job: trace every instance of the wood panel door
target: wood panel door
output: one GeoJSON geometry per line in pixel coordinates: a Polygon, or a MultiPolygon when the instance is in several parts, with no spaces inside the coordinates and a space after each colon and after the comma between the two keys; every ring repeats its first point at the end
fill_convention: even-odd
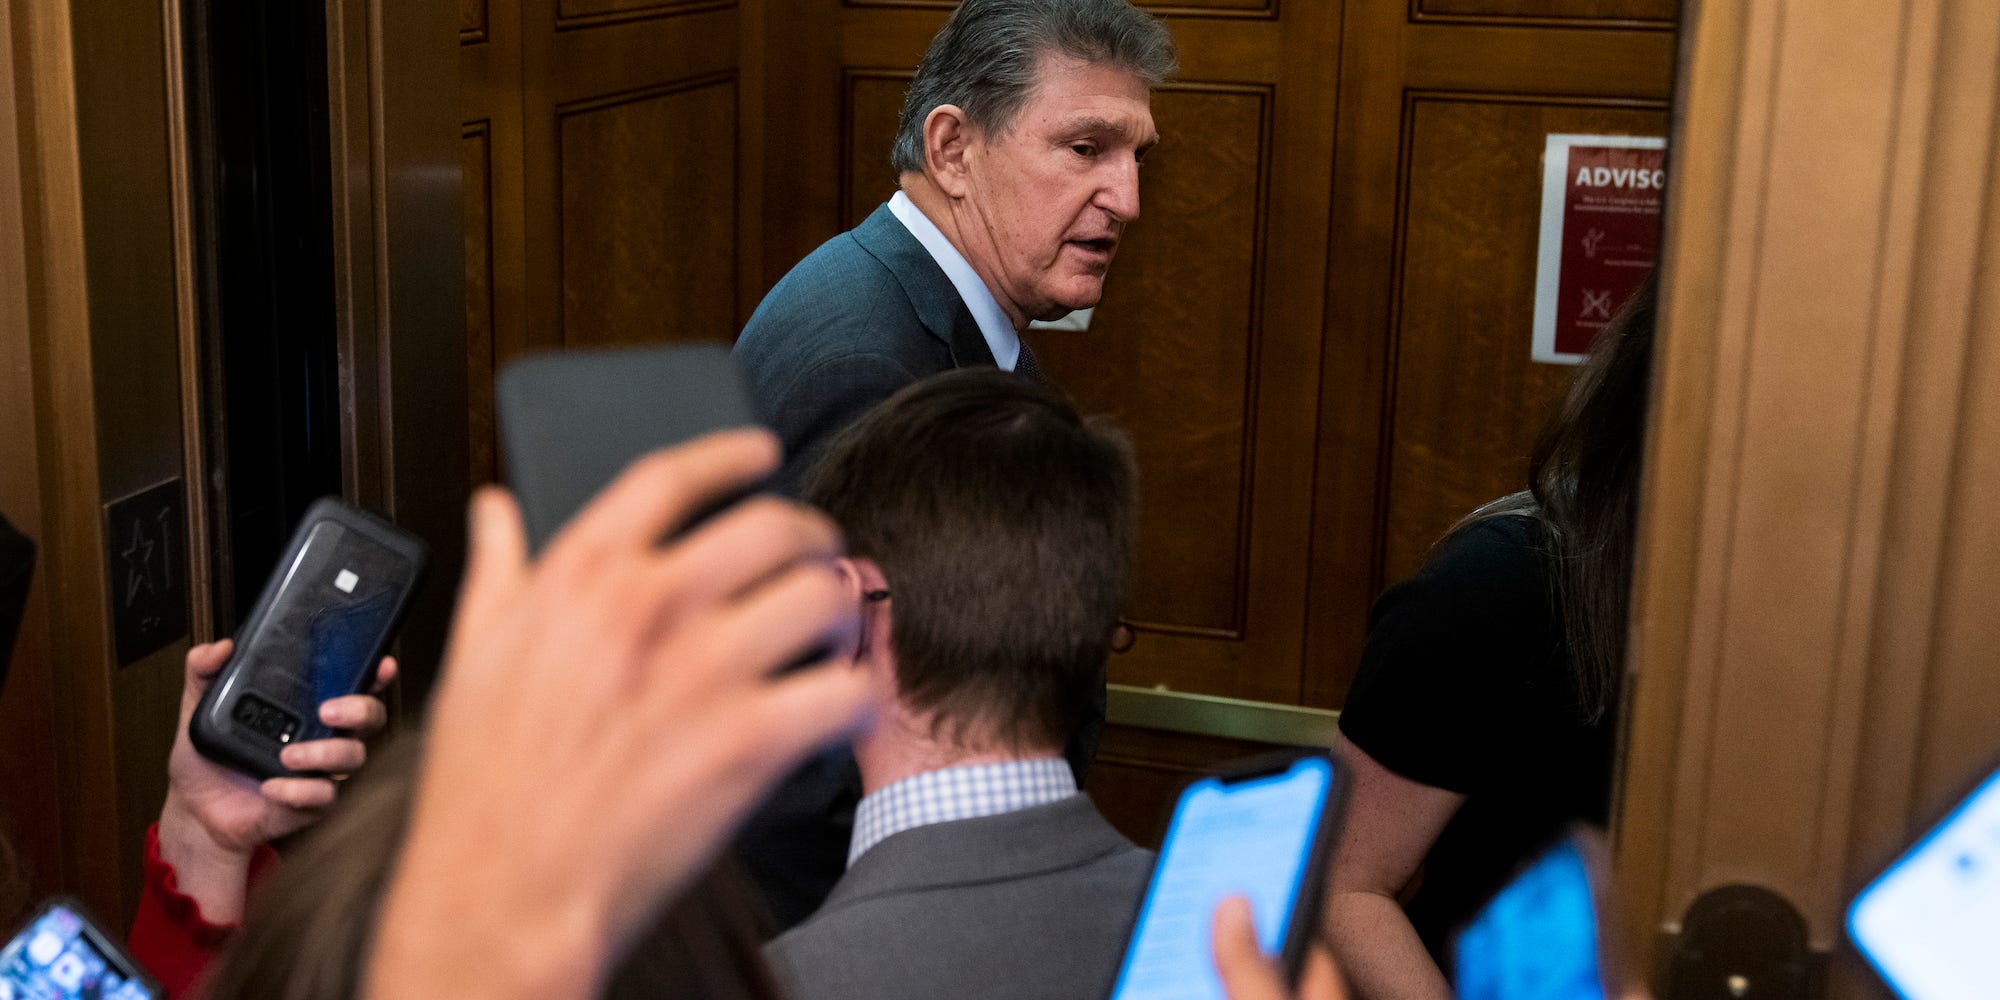
{"type": "Polygon", "coordinates": [[[525,349],[598,347],[689,340],[731,341],[762,289],[738,277],[760,252],[758,157],[762,146],[760,80],[743,68],[762,64],[759,46],[744,44],[764,12],[724,0],[461,0],[461,63],[469,374],[473,390],[470,412],[475,482],[494,477],[492,377],[497,366],[525,349]]]}
{"type": "Polygon", "coordinates": [[[1524,487],[1528,454],[1544,415],[1567,388],[1572,368],[1530,361],[1543,140],[1547,133],[1666,134],[1677,0],[1350,0],[1344,28],[1320,393],[1304,704],[1333,707],[1343,696],[1365,639],[1367,609],[1383,587],[1416,571],[1441,533],[1480,504],[1524,487]]]}
{"type": "MultiPolygon", "coordinates": [[[[1030,334],[1047,370],[1090,411],[1109,413],[1132,432],[1142,467],[1143,516],[1130,615],[1141,636],[1111,667],[1127,693],[1337,708],[1362,645],[1368,606],[1383,584],[1416,568],[1435,536],[1469,508],[1521,485],[1528,443],[1571,370],[1528,362],[1541,152],[1545,132],[1664,132],[1676,0],[1181,0],[1147,4],[1175,34],[1183,68],[1152,100],[1164,140],[1142,175],[1142,207],[1088,331],[1030,334]]],[[[766,290],[813,247],[856,223],[895,189],[886,157],[903,88],[953,4],[947,0],[462,0],[469,340],[475,478],[492,475],[490,378],[494,364],[525,348],[731,337],[766,290]]]]}
{"type": "MultiPolygon", "coordinates": [[[[1140,548],[1129,612],[1142,637],[1112,668],[1116,684],[1320,708],[1338,706],[1361,648],[1368,606],[1383,585],[1416,569],[1435,537],[1472,506],[1520,487],[1531,438],[1572,370],[1528,361],[1543,140],[1546,132],[1664,133],[1676,0],[1217,0],[1145,5],[1165,19],[1180,49],[1182,69],[1152,100],[1163,141],[1142,174],[1142,217],[1135,223],[1088,331],[1030,334],[1047,370],[1088,409],[1110,414],[1133,433],[1143,476],[1140,548]]],[[[768,248],[766,282],[821,240],[858,221],[895,188],[886,153],[904,86],[951,3],[926,0],[794,0],[785,23],[805,26],[781,60],[788,80],[771,98],[784,126],[792,184],[771,191],[772,218],[792,220],[768,248]],[[839,164],[836,183],[818,165],[827,156],[839,164]]]]}
{"type": "MultiPolygon", "coordinates": [[[[1546,132],[1664,133],[1678,0],[1180,0],[1140,4],[1162,17],[1178,44],[1182,70],[1152,100],[1163,140],[1142,174],[1142,207],[1088,331],[1031,333],[1045,368],[1089,410],[1111,414],[1132,433],[1140,458],[1144,509],[1129,613],[1141,638],[1112,664],[1113,720],[1174,719],[1214,738],[1328,732],[1361,650],[1369,605],[1384,584],[1415,569],[1438,534],[1468,509],[1521,486],[1529,442],[1571,370],[1528,361],[1542,141],[1546,132]]],[[[732,336],[770,286],[818,244],[855,224],[895,189],[887,153],[904,87],[953,0],[461,0],[469,350],[474,479],[493,475],[491,370],[521,349],[732,336]]],[[[1114,733],[1095,784],[1155,785],[1232,742],[1196,739],[1168,754],[1154,735],[1114,733]]],[[[1136,830],[1154,817],[1136,806],[1121,820],[1136,830]]]]}
{"type": "MultiPolygon", "coordinates": [[[[1046,371],[1088,410],[1109,414],[1131,432],[1142,471],[1140,543],[1128,614],[1140,633],[1136,646],[1111,665],[1114,683],[1284,703],[1300,699],[1307,563],[1303,541],[1310,514],[1319,331],[1333,146],[1339,7],[1298,0],[1217,0],[1160,7],[1180,50],[1181,72],[1153,95],[1153,113],[1163,138],[1141,174],[1142,215],[1131,228],[1087,332],[1032,331],[1029,335],[1046,371]]],[[[838,24],[838,61],[819,70],[837,77],[838,225],[852,226],[895,190],[887,154],[903,89],[951,4],[853,1],[821,13],[838,24]]]]}

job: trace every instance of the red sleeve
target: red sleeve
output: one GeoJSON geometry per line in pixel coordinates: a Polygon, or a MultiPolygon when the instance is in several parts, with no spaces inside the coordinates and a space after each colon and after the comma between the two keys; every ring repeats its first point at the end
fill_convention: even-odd
{"type": "MultiPolygon", "coordinates": [[[[194,995],[189,992],[238,927],[234,924],[216,924],[204,919],[197,901],[179,891],[175,869],[160,856],[157,826],[148,828],[142,892],[127,944],[132,957],[160,982],[169,1000],[194,995]]],[[[248,880],[253,887],[277,858],[269,846],[260,846],[252,858],[248,880]]]]}

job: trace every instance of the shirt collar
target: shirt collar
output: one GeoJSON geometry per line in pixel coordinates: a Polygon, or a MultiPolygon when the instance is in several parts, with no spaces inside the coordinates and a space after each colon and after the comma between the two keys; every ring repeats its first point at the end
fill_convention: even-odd
{"type": "Polygon", "coordinates": [[[960,252],[926,215],[899,189],[888,202],[889,210],[925,248],[953,285],[985,338],[998,366],[1004,370],[1013,371],[1020,351],[1020,338],[992,293],[960,252]]]}
{"type": "Polygon", "coordinates": [[[848,859],[850,867],[869,849],[892,835],[921,826],[1006,813],[1048,804],[1079,793],[1069,763],[1061,756],[947,768],[922,773],[891,784],[863,797],[857,806],[848,859]]]}

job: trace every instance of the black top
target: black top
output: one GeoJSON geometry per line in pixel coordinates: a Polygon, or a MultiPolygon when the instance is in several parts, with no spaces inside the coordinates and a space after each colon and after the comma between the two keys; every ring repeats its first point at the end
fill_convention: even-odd
{"type": "Polygon", "coordinates": [[[4,693],[6,679],[12,651],[24,614],[30,580],[35,561],[35,544],[17,531],[4,517],[0,515],[0,693],[4,693]]]}
{"type": "Polygon", "coordinates": [[[1574,820],[1604,825],[1608,813],[1616,728],[1611,711],[1590,723],[1576,693],[1537,518],[1501,515],[1476,522],[1443,540],[1416,576],[1387,590],[1374,606],[1364,655],[1340,718],[1341,731],[1372,758],[1400,776],[1468,796],[1425,858],[1419,890],[1405,909],[1431,953],[1446,969],[1450,935],[1476,912],[1489,896],[1574,820]]]}

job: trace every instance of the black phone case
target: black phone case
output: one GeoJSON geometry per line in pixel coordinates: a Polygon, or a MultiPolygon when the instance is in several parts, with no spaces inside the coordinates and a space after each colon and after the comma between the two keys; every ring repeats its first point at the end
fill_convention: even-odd
{"type": "MultiPolygon", "coordinates": [[[[238,634],[230,660],[203,695],[190,722],[190,741],[204,757],[259,779],[296,774],[278,761],[283,746],[331,734],[318,720],[318,705],[327,698],[365,690],[375,675],[375,668],[424,576],[428,547],[418,538],[369,513],[330,496],[311,504],[238,634]],[[321,690],[310,655],[289,658],[281,631],[293,624],[273,620],[274,606],[289,576],[300,570],[306,547],[323,525],[337,526],[346,535],[352,535],[405,562],[408,572],[379,588],[369,578],[367,596],[354,596],[351,603],[324,605],[307,622],[307,655],[315,648],[310,641],[328,616],[337,618],[358,608],[380,623],[351,648],[366,650],[351,681],[341,678],[336,690],[321,690]]],[[[349,632],[328,641],[351,641],[349,632]]]]}
{"type": "Polygon", "coordinates": [[[17,938],[40,921],[51,910],[61,906],[81,918],[83,934],[107,964],[114,966],[121,977],[138,982],[144,986],[151,997],[165,1000],[166,992],[147,970],[128,954],[122,946],[121,939],[115,938],[105,932],[101,923],[76,899],[66,896],[57,896],[48,900],[35,910],[31,916],[16,929],[13,937],[17,938]]]}
{"type": "Polygon", "coordinates": [[[722,429],[761,426],[743,379],[726,346],[712,342],[654,347],[533,355],[509,364],[499,376],[496,398],[507,477],[520,505],[531,549],[537,552],[559,528],[638,457],[722,429]]]}
{"type": "MultiPolygon", "coordinates": [[[[1281,750],[1229,762],[1188,783],[1188,787],[1208,776],[1221,779],[1225,784],[1282,772],[1302,758],[1323,757],[1333,762],[1333,775],[1328,798],[1311,841],[1299,900],[1295,903],[1279,958],[1288,986],[1297,986],[1304,961],[1318,928],[1329,870],[1348,792],[1349,776],[1338,760],[1323,751],[1281,750]]],[[[1148,887],[1135,908],[1134,935],[1138,930],[1137,916],[1143,912],[1146,898],[1151,892],[1151,878],[1149,874],[1148,887]]],[[[1177,811],[1187,790],[1186,786],[1176,796],[1169,815],[1177,811]]],[[[1104,995],[1114,995],[1119,984],[1115,979],[1104,995]]],[[[1165,855],[1164,845],[1155,860],[1156,867],[1165,855]]]]}

